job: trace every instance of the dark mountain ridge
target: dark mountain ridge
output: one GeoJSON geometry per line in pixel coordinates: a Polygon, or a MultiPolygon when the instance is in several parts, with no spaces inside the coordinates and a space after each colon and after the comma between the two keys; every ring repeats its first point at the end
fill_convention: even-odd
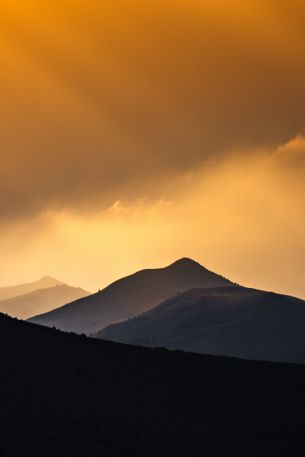
{"type": "Polygon", "coordinates": [[[134,274],[118,280],[99,292],[48,313],[30,318],[31,322],[63,330],[89,334],[99,331],[109,325],[127,319],[152,308],[163,300],[173,295],[179,291],[181,292],[191,288],[200,287],[225,287],[233,284],[228,280],[210,271],[191,259],[183,258],[169,266],[164,268],[142,270],[134,274]]]}

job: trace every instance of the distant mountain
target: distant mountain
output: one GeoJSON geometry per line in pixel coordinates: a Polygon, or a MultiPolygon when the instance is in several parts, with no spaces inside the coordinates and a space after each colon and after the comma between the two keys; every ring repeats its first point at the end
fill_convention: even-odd
{"type": "Polygon", "coordinates": [[[230,281],[210,271],[191,259],[184,258],[165,268],[143,270],[115,282],[101,291],[83,299],[76,301],[49,313],[33,317],[30,321],[38,324],[57,328],[62,330],[90,334],[98,331],[109,325],[132,317],[151,308],[165,299],[180,291],[181,292],[191,288],[225,287],[233,284],[230,281]]]}
{"type": "Polygon", "coordinates": [[[305,301],[288,296],[240,287],[192,290],[175,295],[158,306],[140,316],[125,322],[113,325],[96,334],[96,337],[108,340],[154,347],[164,347],[170,349],[177,349],[200,353],[231,356],[250,359],[305,363],[305,301]]]}
{"type": "MultiPolygon", "coordinates": [[[[51,287],[35,290],[26,294],[0,301],[0,312],[9,314],[11,316],[26,319],[36,314],[49,311],[72,301],[90,295],[84,289],[71,287],[65,284],[60,284],[51,287]]],[[[48,281],[43,281],[40,286],[48,281]]]]}
{"type": "Polygon", "coordinates": [[[37,281],[14,286],[2,287],[0,289],[0,300],[7,300],[7,299],[22,295],[27,294],[36,290],[44,289],[64,284],[62,282],[48,276],[45,276],[37,281]]]}
{"type": "Polygon", "coordinates": [[[305,438],[304,423],[305,391],[305,366],[243,361],[233,359],[127,346],[64,333],[13,319],[0,315],[1,404],[0,413],[0,455],[4,457],[30,456],[35,457],[91,457],[95,456],[130,457],[262,457],[304,457],[305,438]]]}

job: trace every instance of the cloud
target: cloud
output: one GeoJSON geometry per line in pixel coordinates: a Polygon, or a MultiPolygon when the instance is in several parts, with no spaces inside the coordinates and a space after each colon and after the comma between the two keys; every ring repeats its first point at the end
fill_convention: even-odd
{"type": "Polygon", "coordinates": [[[302,133],[304,126],[305,98],[304,5],[297,1],[260,2],[222,1],[192,2],[120,0],[116,2],[55,0],[40,2],[29,0],[26,5],[11,0],[1,2],[0,11],[1,40],[0,57],[2,71],[0,77],[1,110],[0,115],[0,217],[2,222],[32,217],[49,209],[106,208],[118,200],[130,202],[144,198],[158,201],[161,197],[172,199],[175,195],[179,181],[211,161],[227,160],[235,149],[250,154],[253,149],[275,147],[302,133]]]}
{"type": "Polygon", "coordinates": [[[123,200],[113,201],[109,207],[49,209],[31,218],[14,221],[9,230],[1,224],[0,265],[2,285],[36,279],[43,274],[55,276],[69,283],[94,291],[121,277],[142,268],[163,266],[182,256],[193,257],[209,268],[245,285],[305,297],[303,274],[305,266],[305,218],[304,214],[305,198],[304,168],[300,164],[305,156],[305,138],[299,136],[284,144],[268,148],[234,151],[224,159],[181,175],[169,183],[168,195],[173,187],[172,198],[123,200]]]}

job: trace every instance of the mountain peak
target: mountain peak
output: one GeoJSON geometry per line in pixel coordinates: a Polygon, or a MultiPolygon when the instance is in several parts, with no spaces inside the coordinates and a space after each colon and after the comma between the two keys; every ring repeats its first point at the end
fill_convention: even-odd
{"type": "Polygon", "coordinates": [[[41,281],[46,281],[46,280],[60,283],[61,282],[56,279],[50,276],[46,275],[42,277],[38,280],[41,281]]]}
{"type": "Polygon", "coordinates": [[[45,288],[49,287],[53,287],[57,285],[63,285],[64,283],[56,279],[49,276],[42,276],[36,283],[36,284],[45,288]]]}
{"type": "Polygon", "coordinates": [[[178,267],[188,268],[191,267],[196,267],[205,268],[197,262],[190,258],[184,257],[176,261],[169,266],[169,268],[178,267]]]}
{"type": "Polygon", "coordinates": [[[128,319],[146,311],[172,296],[190,289],[225,287],[231,286],[233,284],[221,276],[208,270],[192,259],[183,257],[167,267],[142,270],[114,282],[98,293],[50,312],[43,315],[35,316],[31,322],[58,328],[67,331],[90,334],[95,333],[108,325],[128,319]]]}

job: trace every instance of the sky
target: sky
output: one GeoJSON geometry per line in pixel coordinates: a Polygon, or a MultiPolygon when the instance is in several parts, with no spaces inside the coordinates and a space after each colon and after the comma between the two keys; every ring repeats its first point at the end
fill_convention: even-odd
{"type": "Polygon", "coordinates": [[[34,280],[46,274],[93,292],[122,276],[143,268],[164,266],[181,257],[192,257],[207,267],[241,284],[305,297],[305,27],[305,3],[301,0],[119,0],[112,2],[101,0],[0,0],[0,286],[34,280]]]}

